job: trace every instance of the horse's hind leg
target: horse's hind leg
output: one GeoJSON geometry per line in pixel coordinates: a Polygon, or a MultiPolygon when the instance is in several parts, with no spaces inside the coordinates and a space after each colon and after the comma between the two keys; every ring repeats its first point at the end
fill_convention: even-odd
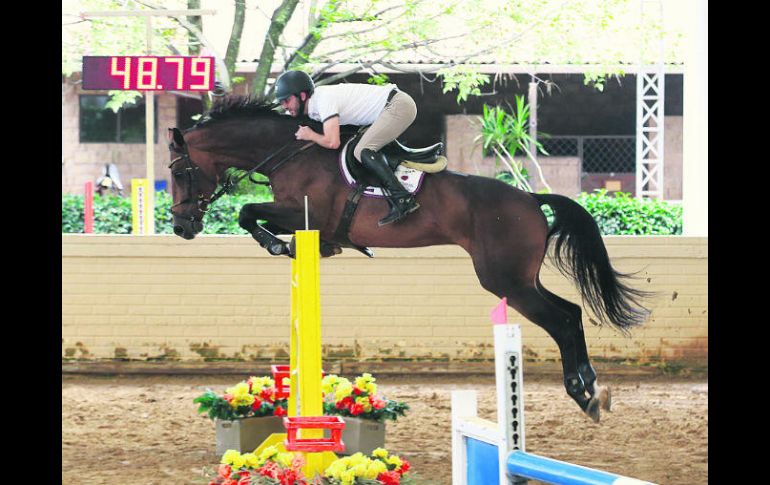
{"type": "Polygon", "coordinates": [[[560,351],[566,392],[580,407],[588,415],[595,421],[599,420],[599,401],[586,394],[585,384],[578,371],[576,340],[578,326],[574,320],[574,316],[541,294],[534,282],[538,276],[516,278],[514,276],[522,273],[514,271],[515,267],[510,264],[501,263],[497,258],[487,259],[489,254],[480,253],[473,256],[476,272],[483,287],[500,298],[507,297],[508,304],[526,318],[544,329],[555,341],[560,351]]]}
{"type": "Polygon", "coordinates": [[[602,408],[610,412],[611,404],[611,391],[609,387],[605,386],[598,386],[597,377],[596,373],[590,362],[587,350],[587,346],[582,323],[582,310],[580,306],[562,298],[546,289],[537,277],[536,284],[538,291],[563,310],[572,316],[571,320],[577,323],[577,332],[575,336],[575,346],[578,372],[584,383],[586,390],[592,398],[598,394],[598,398],[602,408]]]}

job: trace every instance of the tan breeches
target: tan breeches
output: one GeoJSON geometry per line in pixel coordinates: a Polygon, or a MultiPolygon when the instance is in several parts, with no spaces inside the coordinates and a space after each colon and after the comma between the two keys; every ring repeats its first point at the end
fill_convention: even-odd
{"type": "Polygon", "coordinates": [[[354,155],[360,162],[361,151],[366,148],[377,151],[394,140],[405,131],[412,124],[416,117],[417,111],[416,105],[412,97],[399,90],[385,106],[383,111],[370,127],[366,131],[357,145],[354,150],[354,155]]]}

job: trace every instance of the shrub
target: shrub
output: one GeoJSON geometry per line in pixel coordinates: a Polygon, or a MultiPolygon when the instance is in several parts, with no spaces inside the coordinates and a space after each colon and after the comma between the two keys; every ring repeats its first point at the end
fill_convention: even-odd
{"type": "Polygon", "coordinates": [[[682,235],[682,206],[651,199],[636,199],[628,193],[618,192],[613,196],[608,196],[606,190],[602,189],[590,194],[584,192],[575,200],[589,212],[597,223],[603,235],[682,235]]]}
{"type": "MultiPolygon", "coordinates": [[[[606,190],[598,190],[593,193],[583,193],[576,199],[595,219],[603,235],[682,235],[682,207],[663,201],[634,199],[630,194],[619,192],[612,196],[607,195],[606,190]]],[[[215,203],[205,218],[204,234],[247,234],[238,224],[238,215],[242,206],[248,203],[272,201],[272,196],[268,189],[249,194],[224,196],[215,203]]],[[[94,196],[94,232],[105,234],[131,234],[132,224],[130,198],[108,195],[103,197],[94,196]]],[[[62,198],[62,233],[83,233],[83,196],[64,194],[62,198]]],[[[173,234],[171,211],[172,199],[170,194],[164,191],[156,193],[155,221],[156,234],[173,234]]],[[[551,224],[552,220],[550,207],[542,206],[551,224]]]]}
{"type": "MultiPolygon", "coordinates": [[[[241,207],[247,203],[268,202],[273,200],[268,188],[267,194],[263,191],[255,194],[233,195],[224,196],[215,203],[204,219],[204,234],[247,234],[238,224],[238,215],[241,207]]],[[[94,199],[94,233],[107,234],[130,234],[132,230],[132,214],[131,199],[112,195],[101,196],[96,195],[94,199]]],[[[62,233],[84,233],[83,195],[62,194],[62,233]]],[[[155,205],[155,234],[173,234],[173,222],[171,213],[172,199],[171,195],[164,191],[156,192],[155,205]]]]}

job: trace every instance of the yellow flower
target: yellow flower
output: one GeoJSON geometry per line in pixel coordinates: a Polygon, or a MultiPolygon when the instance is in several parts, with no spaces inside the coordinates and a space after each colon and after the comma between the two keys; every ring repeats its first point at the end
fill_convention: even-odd
{"type": "Polygon", "coordinates": [[[331,394],[334,390],[338,383],[339,383],[340,379],[337,375],[332,374],[323,377],[322,382],[322,392],[325,394],[331,394]]]}
{"type": "Polygon", "coordinates": [[[379,460],[373,460],[369,465],[365,474],[365,478],[372,480],[376,479],[379,474],[388,471],[386,464],[379,460]]]}
{"type": "Polygon", "coordinates": [[[339,383],[335,391],[335,400],[339,401],[351,395],[352,394],[353,386],[349,381],[346,380],[339,383]]]}
{"type": "Polygon", "coordinates": [[[353,485],[354,482],[356,478],[354,473],[350,470],[349,470],[342,472],[339,477],[342,483],[342,485],[353,485]]]}
{"type": "Polygon", "coordinates": [[[234,450],[227,450],[223,455],[220,463],[224,464],[233,465],[234,461],[237,457],[240,457],[240,453],[238,451],[234,450]]]}
{"type": "Polygon", "coordinates": [[[255,469],[259,467],[258,460],[258,459],[254,453],[246,453],[241,456],[243,457],[245,462],[245,466],[252,469],[255,469]]]}
{"type": "Polygon", "coordinates": [[[389,454],[389,453],[386,449],[382,448],[377,448],[372,452],[372,456],[374,456],[378,458],[386,458],[389,454]]]}
{"type": "Polygon", "coordinates": [[[227,389],[226,392],[228,394],[235,395],[239,395],[248,394],[249,390],[248,391],[249,386],[245,381],[227,389]]]}
{"type": "Polygon", "coordinates": [[[286,467],[291,467],[292,462],[294,457],[292,453],[278,453],[276,457],[275,456],[274,461],[286,467]]]}
{"type": "Polygon", "coordinates": [[[362,406],[365,412],[371,412],[372,410],[372,406],[370,402],[368,397],[359,397],[354,401],[358,404],[362,406]]]}
{"type": "Polygon", "coordinates": [[[377,380],[369,373],[365,373],[361,376],[355,379],[355,386],[371,395],[376,394],[377,385],[373,383],[377,380]]]}
{"type": "Polygon", "coordinates": [[[272,458],[280,452],[276,446],[269,446],[262,451],[258,458],[259,466],[261,466],[268,460],[272,458]]]}
{"type": "Polygon", "coordinates": [[[269,388],[274,386],[274,380],[270,377],[257,377],[251,376],[248,381],[251,383],[251,393],[257,395],[261,392],[263,388],[269,388]]]}
{"type": "Polygon", "coordinates": [[[402,465],[402,461],[399,457],[395,455],[391,455],[391,456],[385,459],[385,462],[390,465],[394,465],[396,466],[395,471],[400,470],[400,469],[402,465]]]}

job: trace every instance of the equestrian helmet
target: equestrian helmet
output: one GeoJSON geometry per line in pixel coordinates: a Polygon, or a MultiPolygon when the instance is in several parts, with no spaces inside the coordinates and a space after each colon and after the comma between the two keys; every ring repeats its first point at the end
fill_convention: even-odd
{"type": "Polygon", "coordinates": [[[313,81],[309,75],[303,71],[291,70],[284,73],[276,80],[275,87],[275,96],[277,101],[282,101],[292,95],[297,95],[303,91],[307,91],[308,95],[312,95],[315,87],[313,81]]]}

